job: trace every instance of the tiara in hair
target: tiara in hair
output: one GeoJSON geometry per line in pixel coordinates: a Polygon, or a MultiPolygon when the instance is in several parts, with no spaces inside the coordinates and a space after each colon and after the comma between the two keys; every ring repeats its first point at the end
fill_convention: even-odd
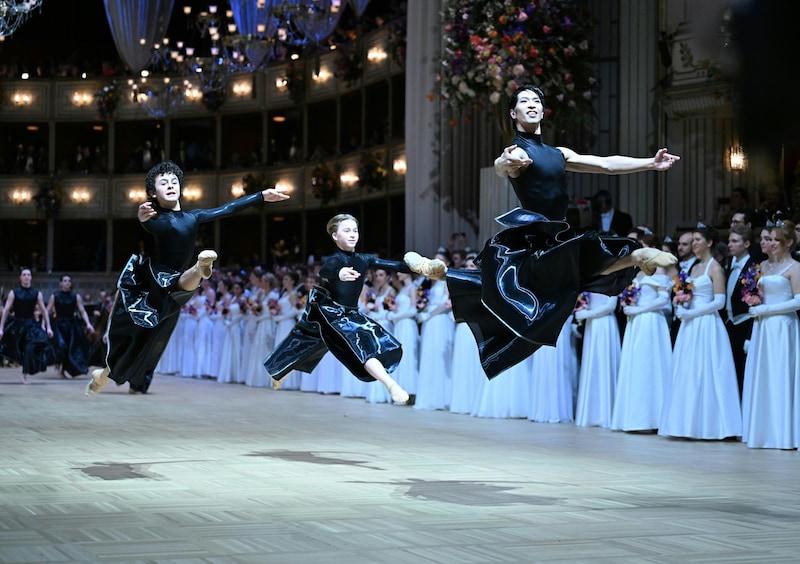
{"type": "Polygon", "coordinates": [[[701,229],[709,227],[704,223],[700,221],[698,221],[696,227],[696,228],[701,229]]]}
{"type": "Polygon", "coordinates": [[[785,227],[785,224],[783,220],[778,219],[774,222],[767,220],[765,226],[768,227],[777,227],[781,228],[785,227]]]}

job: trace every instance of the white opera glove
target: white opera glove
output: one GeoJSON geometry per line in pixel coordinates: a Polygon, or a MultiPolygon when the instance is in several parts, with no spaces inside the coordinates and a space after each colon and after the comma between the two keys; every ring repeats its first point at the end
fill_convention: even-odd
{"type": "Polygon", "coordinates": [[[748,312],[751,317],[760,317],[793,312],[800,309],[800,294],[795,294],[793,299],[769,305],[764,304],[750,307],[748,312]]]}
{"type": "Polygon", "coordinates": [[[711,302],[703,304],[698,304],[692,303],[692,307],[688,308],[681,307],[677,307],[675,314],[677,318],[683,321],[687,321],[703,315],[709,314],[717,311],[721,309],[725,306],[725,294],[714,294],[714,298],[711,302]]]}
{"type": "Polygon", "coordinates": [[[590,308],[577,311],[575,314],[576,319],[590,319],[599,318],[613,313],[617,305],[617,298],[598,294],[592,294],[590,301],[590,308]]]}
{"type": "Polygon", "coordinates": [[[659,311],[669,304],[669,293],[665,291],[659,291],[656,299],[650,304],[646,306],[623,306],[623,313],[627,316],[635,316],[647,312],[659,311]]]}

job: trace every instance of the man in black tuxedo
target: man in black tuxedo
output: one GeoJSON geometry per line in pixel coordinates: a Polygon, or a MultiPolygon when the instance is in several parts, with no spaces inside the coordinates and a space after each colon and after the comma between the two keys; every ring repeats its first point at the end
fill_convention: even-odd
{"type": "Polygon", "coordinates": [[[762,252],[759,246],[755,245],[756,228],[754,225],[754,221],[755,215],[754,210],[749,210],[742,208],[735,210],[731,218],[730,228],[743,225],[748,227],[753,230],[753,243],[748,252],[757,264],[767,259],[766,254],[762,252]]]}
{"type": "Polygon", "coordinates": [[[737,375],[740,397],[742,393],[745,361],[746,361],[745,344],[750,338],[753,325],[753,318],[748,315],[749,305],[742,301],[742,279],[749,268],[758,263],[749,255],[749,250],[753,243],[754,237],[752,229],[744,225],[735,225],[729,230],[728,244],[729,258],[725,269],[727,277],[726,290],[726,306],[721,312],[730,341],[737,375]]]}
{"type": "Polygon", "coordinates": [[[626,237],[633,229],[633,224],[632,217],[628,214],[614,208],[610,192],[606,190],[600,190],[595,195],[593,199],[593,210],[594,214],[593,223],[593,229],[603,234],[616,235],[622,237],[626,237]]]}

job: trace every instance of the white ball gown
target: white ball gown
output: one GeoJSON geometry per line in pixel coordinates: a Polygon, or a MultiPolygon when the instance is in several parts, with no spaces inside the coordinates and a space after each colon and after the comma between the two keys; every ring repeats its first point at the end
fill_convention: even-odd
{"type": "Polygon", "coordinates": [[[574,406],[576,399],[580,366],[577,353],[578,340],[570,317],[563,325],[555,346],[542,346],[530,357],[529,366],[531,381],[528,418],[532,421],[550,423],[574,422],[574,406]]]}
{"type": "Polygon", "coordinates": [[[614,314],[618,298],[595,293],[590,293],[583,343],[578,393],[575,415],[575,424],[579,426],[592,426],[609,427],[611,423],[621,348],[618,323],[614,314]]]}
{"type": "MultiPolygon", "coordinates": [[[[743,418],[742,440],[751,448],[793,449],[800,447],[800,325],[796,311],[762,316],[755,319],[745,366],[742,406],[743,418]]],[[[790,281],[780,273],[762,277],[759,282],[763,296],[763,304],[772,305],[794,299],[790,281]]]]}
{"type": "Polygon", "coordinates": [[[226,330],[220,362],[220,369],[217,381],[221,383],[244,383],[244,377],[241,368],[241,362],[242,338],[243,331],[241,323],[243,318],[239,304],[237,300],[233,299],[227,307],[228,312],[225,318],[225,324],[226,330]]]}
{"type": "Polygon", "coordinates": [[[450,311],[447,289],[445,281],[433,281],[428,296],[428,305],[422,313],[423,320],[420,337],[419,362],[419,376],[414,408],[428,410],[448,410],[452,394],[451,379],[452,346],[455,329],[455,322],[450,311]]]}
{"type": "Polygon", "coordinates": [[[527,418],[529,414],[530,380],[530,362],[526,359],[484,383],[471,415],[478,417],[493,418],[527,418]]]}
{"type": "MultiPolygon", "coordinates": [[[[673,349],[672,375],[667,392],[658,431],[658,435],[700,439],[718,439],[740,436],[742,429],[741,412],[736,373],[728,336],[718,312],[714,311],[682,322],[673,349]]],[[[711,303],[714,299],[713,283],[707,272],[711,264],[710,260],[705,272],[693,280],[694,288],[690,307],[711,303]]]]}
{"type": "Polygon", "coordinates": [[[667,289],[671,284],[669,277],[664,274],[640,277],[633,284],[640,289],[635,307],[645,310],[629,317],[623,339],[611,427],[615,430],[630,431],[654,430],[658,428],[664,401],[664,394],[672,373],[672,346],[665,309],[669,307],[669,293],[667,289]]]}
{"type": "Polygon", "coordinates": [[[416,305],[416,288],[412,284],[402,288],[395,298],[396,311],[388,313],[387,317],[393,324],[392,333],[402,346],[403,352],[402,359],[391,376],[409,395],[415,395],[417,391],[418,368],[419,328],[415,318],[417,312],[416,305]]]}
{"type": "MultiPolygon", "coordinates": [[[[282,342],[289,334],[296,323],[299,311],[296,307],[296,303],[297,297],[295,292],[285,292],[278,298],[278,312],[272,317],[275,324],[275,341],[276,346],[282,342]]],[[[297,371],[292,371],[281,379],[280,384],[278,388],[282,390],[300,390],[300,373],[297,371]]]]}
{"type": "Polygon", "coordinates": [[[450,411],[454,413],[472,413],[480,399],[485,385],[488,380],[482,368],[477,343],[467,323],[456,323],[456,328],[454,338],[452,368],[452,398],[450,404],[450,411]]]}
{"type": "Polygon", "coordinates": [[[342,375],[345,368],[332,353],[327,351],[313,371],[317,376],[317,392],[324,394],[340,394],[342,387],[342,375]]]}
{"type": "Polygon", "coordinates": [[[255,334],[250,351],[245,359],[245,384],[252,387],[272,387],[272,381],[263,364],[264,359],[271,353],[274,347],[275,326],[268,307],[267,297],[257,295],[255,299],[258,303],[254,310],[256,325],[255,334]]]}
{"type": "MultiPolygon", "coordinates": [[[[387,283],[387,287],[379,294],[375,298],[374,307],[370,309],[366,308],[366,303],[360,305],[360,312],[375,321],[390,333],[393,333],[393,324],[388,318],[388,311],[382,305],[387,298],[394,299],[393,290],[387,283]]],[[[366,401],[372,403],[391,403],[391,398],[386,387],[378,381],[370,383],[367,388],[366,401]]]]}
{"type": "Polygon", "coordinates": [[[195,352],[196,358],[194,374],[199,378],[210,374],[209,367],[212,363],[214,322],[210,315],[211,307],[207,299],[201,296],[196,304],[197,312],[197,331],[195,339],[195,352]]]}

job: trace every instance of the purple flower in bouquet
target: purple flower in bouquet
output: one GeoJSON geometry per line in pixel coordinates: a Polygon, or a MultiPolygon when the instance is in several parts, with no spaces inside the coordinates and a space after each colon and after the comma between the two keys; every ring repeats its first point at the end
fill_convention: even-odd
{"type": "Polygon", "coordinates": [[[750,306],[760,305],[762,302],[761,294],[759,286],[759,281],[762,275],[761,269],[759,264],[752,264],[747,270],[741,280],[742,285],[741,298],[743,302],[750,306]]]}

